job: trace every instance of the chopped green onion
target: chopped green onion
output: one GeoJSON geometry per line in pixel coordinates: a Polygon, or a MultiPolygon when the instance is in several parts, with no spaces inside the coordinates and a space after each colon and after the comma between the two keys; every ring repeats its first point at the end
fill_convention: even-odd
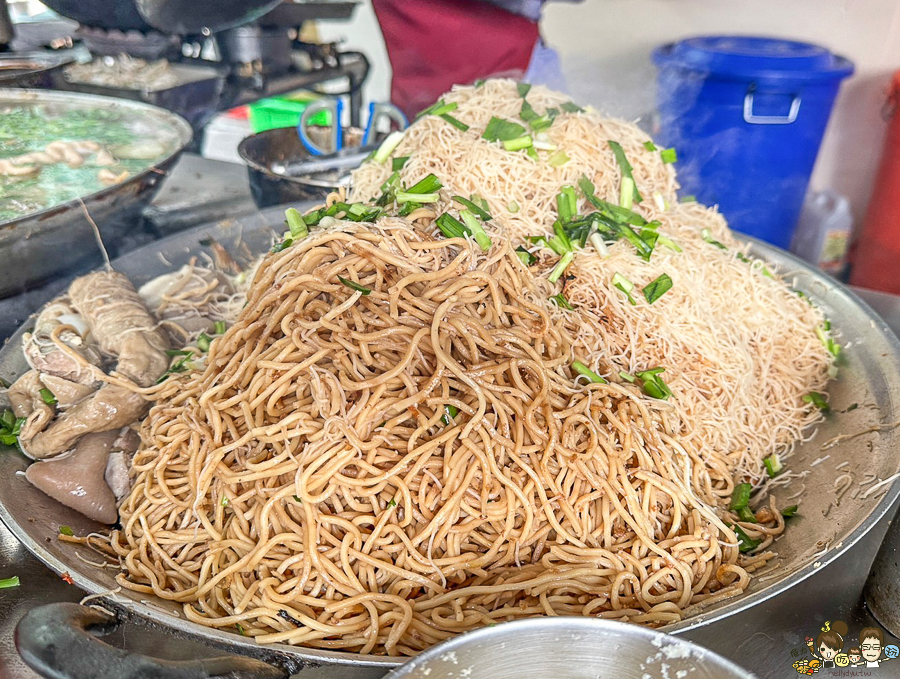
{"type": "Polygon", "coordinates": [[[292,495],[292,497],[296,502],[301,503],[302,503],[302,501],[300,497],[296,495],[292,495]]]}
{"type": "Polygon", "coordinates": [[[442,415],[441,420],[444,424],[449,426],[454,419],[458,413],[458,409],[454,406],[450,405],[444,405],[444,415],[442,415]]]}
{"type": "Polygon", "coordinates": [[[530,90],[532,86],[528,83],[519,82],[517,85],[517,90],[520,97],[525,98],[530,90]]]}
{"type": "Polygon", "coordinates": [[[709,229],[705,228],[701,230],[701,236],[704,241],[719,248],[723,250],[727,250],[726,246],[713,238],[709,229]]]}
{"type": "Polygon", "coordinates": [[[796,516],[798,509],[798,505],[792,505],[784,508],[781,512],[783,517],[788,518],[796,516]]]}
{"type": "Polygon", "coordinates": [[[635,247],[640,257],[646,261],[650,260],[658,233],[652,236],[652,242],[648,242],[648,240],[640,236],[628,225],[623,223],[618,225],[619,230],[624,237],[635,247]]]}
{"type": "Polygon", "coordinates": [[[668,164],[677,162],[677,154],[675,148],[668,148],[660,151],[660,157],[663,163],[668,164]]]}
{"type": "Polygon", "coordinates": [[[549,275],[547,279],[551,282],[556,282],[570,264],[574,258],[574,253],[570,251],[564,254],[549,275]]]}
{"type": "Polygon", "coordinates": [[[477,88],[481,87],[485,84],[486,80],[484,79],[477,79],[473,84],[473,86],[477,88]]]}
{"type": "Polygon", "coordinates": [[[531,128],[536,132],[547,129],[552,126],[555,119],[546,114],[529,121],[528,121],[531,128]]]}
{"type": "Polygon", "coordinates": [[[657,242],[661,245],[676,252],[682,252],[682,249],[671,239],[669,237],[662,234],[658,234],[657,242]]]}
{"type": "Polygon", "coordinates": [[[600,256],[605,257],[609,257],[609,251],[600,234],[596,232],[588,236],[591,243],[600,256]]]}
{"type": "Polygon", "coordinates": [[[485,221],[492,219],[492,215],[484,208],[480,206],[473,201],[460,196],[453,196],[453,200],[459,203],[472,212],[481,219],[485,221]]]}
{"type": "Polygon", "coordinates": [[[739,510],[737,510],[737,514],[740,520],[745,522],[754,523],[758,523],[756,516],[752,509],[748,507],[744,507],[739,510]]]}
{"type": "Polygon", "coordinates": [[[158,379],[156,383],[159,384],[166,380],[171,374],[186,372],[188,369],[187,363],[193,355],[193,351],[187,350],[173,352],[173,355],[181,355],[182,357],[176,361],[174,361],[167,371],[158,379]]]}
{"type": "Polygon", "coordinates": [[[553,167],[558,167],[567,163],[570,159],[568,155],[562,150],[558,150],[548,159],[548,163],[553,167]]]}
{"type": "Polygon", "coordinates": [[[395,200],[400,204],[411,202],[420,204],[437,202],[439,199],[439,194],[435,193],[412,193],[399,191],[395,193],[395,200]]]}
{"type": "Polygon", "coordinates": [[[435,220],[435,223],[444,236],[448,238],[463,238],[470,233],[466,226],[459,220],[448,213],[444,213],[435,220]]]}
{"type": "Polygon", "coordinates": [[[295,208],[288,208],[285,212],[285,216],[287,224],[290,230],[290,233],[293,238],[298,238],[307,236],[309,232],[303,217],[295,208]]]}
{"type": "Polygon", "coordinates": [[[518,257],[522,262],[526,266],[531,266],[539,259],[521,245],[517,247],[515,251],[518,257]]]}
{"type": "Polygon", "coordinates": [[[48,405],[57,405],[57,400],[51,390],[45,387],[39,390],[39,394],[43,402],[48,405]]]}
{"type": "Polygon", "coordinates": [[[841,347],[836,341],[827,334],[831,327],[830,321],[826,320],[824,325],[817,325],[815,329],[817,335],[825,348],[836,358],[840,355],[841,347]]]}
{"type": "Polygon", "coordinates": [[[623,379],[631,383],[633,383],[636,381],[636,377],[626,372],[620,370],[619,375],[622,379],[623,379]]]}
{"type": "Polygon", "coordinates": [[[749,552],[757,548],[761,544],[761,540],[755,540],[751,538],[737,525],[731,526],[731,528],[737,537],[739,546],[739,552],[744,553],[749,552]]]}
{"type": "Polygon", "coordinates": [[[482,225],[471,211],[465,209],[460,211],[460,215],[469,231],[472,233],[476,241],[483,251],[489,250],[492,244],[492,240],[485,231],[482,225]]]}
{"type": "Polygon", "coordinates": [[[636,373],[636,377],[642,381],[642,389],[645,394],[653,398],[666,400],[673,395],[672,392],[659,374],[665,371],[665,368],[658,367],[649,370],[636,373]]]}
{"type": "Polygon", "coordinates": [[[61,525],[58,530],[59,534],[67,536],[74,536],[73,530],[70,526],[66,525],[61,525]]]}
{"type": "Polygon", "coordinates": [[[631,292],[634,288],[634,284],[619,273],[615,273],[612,279],[613,286],[617,288],[625,294],[631,305],[636,305],[636,303],[631,295],[631,292]]]}
{"type": "Polygon", "coordinates": [[[741,483],[735,485],[729,506],[729,509],[736,511],[748,506],[752,490],[752,485],[749,483],[741,483]]]}
{"type": "Polygon", "coordinates": [[[428,175],[409,188],[405,189],[404,193],[411,194],[431,194],[436,192],[442,187],[442,183],[438,177],[432,173],[429,173],[428,175]]]}
{"type": "Polygon", "coordinates": [[[690,194],[683,197],[682,196],[681,202],[684,203],[692,203],[697,202],[697,200],[696,196],[690,194]]]}
{"type": "Polygon", "coordinates": [[[441,118],[456,128],[464,132],[468,131],[471,127],[458,119],[446,113],[438,115],[441,118]]]}
{"type": "Polygon", "coordinates": [[[392,158],[392,171],[396,172],[400,170],[404,167],[410,156],[403,156],[399,157],[392,158]]]}
{"type": "Polygon", "coordinates": [[[364,296],[370,295],[372,290],[348,279],[338,275],[338,278],[342,284],[355,291],[360,292],[364,296]]]}
{"type": "Polygon", "coordinates": [[[763,462],[769,477],[774,478],[784,469],[779,455],[776,453],[764,458],[763,462]]]}
{"type": "Polygon", "coordinates": [[[663,211],[667,210],[667,205],[665,200],[661,193],[657,192],[653,192],[652,197],[656,206],[658,210],[663,211]]]}
{"type": "Polygon", "coordinates": [[[623,176],[620,189],[620,198],[619,202],[620,206],[626,209],[631,209],[633,202],[633,198],[635,186],[632,178],[625,176],[623,176]]]}
{"type": "Polygon", "coordinates": [[[532,147],[533,145],[533,138],[529,135],[524,135],[514,139],[502,141],[505,150],[512,152],[532,147]]]}
{"type": "Polygon", "coordinates": [[[526,134],[525,128],[517,123],[512,122],[493,116],[486,127],[482,137],[488,141],[507,141],[521,137],[526,134]]]}
{"type": "Polygon", "coordinates": [[[667,274],[663,273],[653,281],[643,288],[643,293],[648,303],[652,304],[660,298],[664,294],[673,287],[673,281],[667,274]]]}
{"type": "Polygon", "coordinates": [[[761,266],[761,271],[762,275],[770,279],[775,280],[774,276],[771,272],[765,265],[761,266]]]}
{"type": "Polygon", "coordinates": [[[652,153],[658,149],[652,141],[648,141],[643,143],[644,148],[652,153]]]}
{"type": "Polygon", "coordinates": [[[214,330],[215,334],[220,335],[224,334],[226,331],[226,324],[224,320],[219,320],[214,322],[214,330]]]}
{"type": "Polygon", "coordinates": [[[381,144],[373,156],[373,161],[379,163],[384,163],[400,143],[404,137],[404,133],[401,131],[394,131],[389,134],[381,144]]]}
{"type": "Polygon", "coordinates": [[[240,623],[236,623],[235,626],[236,629],[241,636],[246,636],[246,634],[243,627],[240,623]]]}
{"type": "Polygon", "coordinates": [[[13,576],[13,577],[2,579],[0,579],[0,589],[3,589],[17,587],[21,584],[18,576],[13,576]]]}
{"type": "Polygon", "coordinates": [[[514,201],[510,201],[507,206],[507,210],[511,213],[515,213],[519,212],[520,208],[518,204],[514,201]]]}
{"type": "Polygon", "coordinates": [[[525,150],[527,156],[534,161],[538,161],[539,159],[536,149],[533,148],[533,146],[528,146],[525,150]]]}
{"type": "Polygon", "coordinates": [[[197,345],[201,352],[208,352],[210,347],[211,339],[206,333],[202,333],[198,336],[197,345]]]}
{"type": "Polygon", "coordinates": [[[291,238],[287,238],[279,243],[274,244],[270,251],[273,253],[281,252],[293,244],[293,240],[291,238]]]}
{"type": "Polygon", "coordinates": [[[818,392],[811,392],[802,397],[802,402],[812,404],[820,410],[821,412],[826,413],[830,411],[830,407],[825,398],[824,395],[818,392]]]}
{"type": "Polygon", "coordinates": [[[393,499],[393,497],[387,505],[388,508],[392,508],[397,506],[397,504],[396,499],[393,499]]]}
{"type": "Polygon", "coordinates": [[[859,407],[859,403],[852,403],[848,408],[843,411],[845,413],[851,412],[855,410],[859,407]]]}
{"type": "MultiPolygon", "coordinates": [[[[623,177],[629,177],[634,183],[633,173],[633,169],[627,158],[621,145],[617,141],[609,140],[608,145],[612,150],[622,173],[623,177]]],[[[633,191],[633,201],[638,203],[642,201],[642,197],[635,184],[633,191]]]]}
{"type": "Polygon", "coordinates": [[[455,111],[458,107],[458,103],[446,104],[442,98],[419,113],[416,117],[417,120],[428,115],[441,115],[455,111]]]}
{"type": "Polygon", "coordinates": [[[752,260],[742,253],[737,251],[736,255],[737,259],[738,259],[743,262],[746,263],[752,264],[752,260]]]}
{"type": "Polygon", "coordinates": [[[568,101],[561,104],[560,108],[565,112],[569,113],[584,112],[583,108],[577,105],[572,102],[568,101]]]}
{"type": "Polygon", "coordinates": [[[222,507],[226,507],[230,504],[229,500],[226,496],[222,495],[224,496],[221,499],[221,505],[222,507]]]}
{"type": "Polygon", "coordinates": [[[587,367],[584,363],[576,360],[572,364],[571,366],[574,371],[580,375],[586,377],[590,382],[608,384],[607,380],[587,367]]]}
{"type": "Polygon", "coordinates": [[[567,185],[562,187],[561,191],[557,196],[557,209],[560,220],[564,224],[568,223],[575,217],[577,210],[577,200],[573,187],[567,185]]]}
{"type": "Polygon", "coordinates": [[[560,293],[556,295],[551,297],[550,296],[550,301],[559,307],[570,311],[574,309],[574,308],[568,301],[564,295],[564,293],[560,293]]]}

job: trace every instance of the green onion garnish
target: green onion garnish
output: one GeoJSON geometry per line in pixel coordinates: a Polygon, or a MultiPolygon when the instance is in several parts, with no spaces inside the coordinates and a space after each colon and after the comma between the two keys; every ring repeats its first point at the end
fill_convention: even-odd
{"type": "Polygon", "coordinates": [[[371,294],[371,289],[370,289],[352,281],[339,275],[338,274],[338,278],[342,284],[355,291],[360,292],[364,296],[371,294]]]}
{"type": "Polygon", "coordinates": [[[749,483],[741,483],[735,485],[729,506],[729,509],[736,511],[748,506],[752,490],[752,485],[749,483]]]}
{"type": "Polygon", "coordinates": [[[648,303],[652,304],[660,298],[664,294],[673,287],[673,281],[667,274],[663,273],[660,276],[643,288],[643,293],[648,303]]]}
{"type": "Polygon", "coordinates": [[[547,279],[551,282],[556,282],[566,269],[571,263],[574,257],[574,253],[570,251],[562,255],[558,263],[550,273],[547,279]]]}
{"type": "Polygon", "coordinates": [[[444,236],[448,238],[463,238],[470,233],[466,226],[459,220],[448,213],[444,213],[435,220],[435,223],[444,236]]]}
{"type": "Polygon", "coordinates": [[[240,623],[236,623],[235,626],[236,629],[241,636],[246,636],[246,634],[243,627],[240,623]]]}
{"type": "Polygon", "coordinates": [[[201,352],[208,352],[210,347],[211,339],[206,333],[202,333],[198,336],[197,345],[201,352]]]}
{"type": "Polygon", "coordinates": [[[783,466],[781,462],[778,454],[773,454],[763,459],[767,473],[770,478],[774,478],[783,470],[783,466]]]}
{"type": "Polygon", "coordinates": [[[486,127],[482,137],[488,141],[507,141],[521,137],[526,134],[525,128],[517,123],[512,122],[493,116],[486,127]]]}
{"type": "Polygon", "coordinates": [[[481,219],[485,221],[492,219],[492,215],[483,207],[477,204],[473,201],[460,196],[453,196],[453,200],[459,203],[472,212],[481,219]]]}
{"type": "Polygon", "coordinates": [[[701,236],[704,241],[710,244],[723,250],[727,250],[726,246],[713,238],[709,229],[705,228],[701,230],[701,236]]]}
{"type": "Polygon", "coordinates": [[[529,135],[523,135],[523,136],[509,140],[504,140],[502,143],[505,149],[506,150],[512,152],[533,147],[533,138],[529,135]]]}
{"type": "Polygon", "coordinates": [[[623,379],[631,383],[635,383],[636,379],[636,377],[626,372],[620,370],[619,375],[622,379],[623,379]]]}
{"type": "Polygon", "coordinates": [[[393,497],[387,505],[388,508],[392,508],[397,506],[397,504],[396,499],[393,499],[393,497]]]}
{"type": "Polygon", "coordinates": [[[836,358],[840,355],[841,347],[836,341],[827,334],[831,327],[830,321],[825,320],[824,325],[817,325],[815,329],[817,335],[825,348],[836,358]]]}
{"type": "Polygon", "coordinates": [[[507,210],[511,213],[517,213],[520,209],[519,204],[514,201],[510,201],[507,206],[507,210]]]}
{"type": "Polygon", "coordinates": [[[573,310],[574,308],[567,300],[563,293],[556,294],[558,295],[550,297],[550,301],[555,304],[559,307],[568,310],[573,310]]]}
{"type": "Polygon", "coordinates": [[[643,143],[644,148],[652,153],[658,149],[652,141],[648,141],[643,143]]]}
{"type": "Polygon", "coordinates": [[[389,134],[381,144],[373,156],[373,161],[379,163],[384,163],[400,143],[404,137],[404,133],[401,131],[394,131],[389,134]]]}
{"type": "Polygon", "coordinates": [[[590,382],[608,384],[607,380],[587,367],[584,363],[576,360],[572,364],[571,366],[574,371],[580,375],[586,377],[590,382]]]}
{"type": "Polygon", "coordinates": [[[58,530],[59,534],[67,536],[74,536],[73,530],[70,526],[66,525],[61,525],[58,530]]]}
{"type": "Polygon", "coordinates": [[[43,402],[48,405],[57,405],[57,400],[51,390],[45,387],[40,389],[39,393],[43,402]]]}
{"type": "Polygon", "coordinates": [[[465,132],[469,130],[470,126],[466,124],[454,117],[446,113],[445,113],[438,116],[453,126],[462,131],[465,132]]]}
{"type": "MultiPolygon", "coordinates": [[[[633,169],[627,158],[621,145],[617,141],[609,140],[608,145],[612,150],[622,173],[623,177],[629,177],[634,183],[633,173],[633,169]]],[[[642,201],[642,197],[635,184],[633,191],[633,201],[638,203],[642,201]]]]}
{"type": "Polygon", "coordinates": [[[13,577],[2,579],[0,579],[0,589],[3,589],[17,587],[21,584],[18,576],[13,576],[13,577]]]}
{"type": "Polygon", "coordinates": [[[285,216],[292,238],[300,238],[308,235],[308,228],[302,215],[294,208],[289,208],[285,210],[285,216]]]}
{"type": "Polygon", "coordinates": [[[430,194],[438,191],[443,186],[440,180],[434,173],[430,173],[409,188],[405,189],[405,193],[412,194],[430,194]]]}
{"type": "Polygon", "coordinates": [[[824,395],[818,392],[811,392],[802,397],[802,402],[812,404],[820,410],[821,412],[826,413],[830,411],[830,407],[825,398],[824,395]]]}
{"type": "Polygon", "coordinates": [[[659,374],[666,370],[662,367],[658,367],[646,371],[636,372],[636,377],[642,381],[642,389],[646,395],[656,399],[666,400],[673,395],[671,391],[659,374]]]}
{"type": "Polygon", "coordinates": [[[271,249],[271,253],[277,253],[282,251],[289,247],[293,244],[293,240],[291,238],[287,238],[279,243],[275,243],[271,249]]]}
{"type": "Polygon", "coordinates": [[[402,204],[410,202],[422,204],[427,203],[433,203],[439,201],[439,194],[435,193],[414,193],[399,191],[395,192],[395,199],[397,203],[402,204]]]}
{"type": "Polygon", "coordinates": [[[302,503],[302,501],[300,497],[296,495],[292,495],[292,497],[296,502],[301,503],[302,503]]]}
{"type": "Polygon", "coordinates": [[[657,242],[661,245],[676,252],[682,252],[682,249],[673,240],[666,236],[662,234],[658,234],[657,242]]]}
{"type": "Polygon", "coordinates": [[[786,518],[793,517],[797,515],[798,507],[797,505],[793,505],[784,508],[781,513],[786,518]]]}
{"type": "Polygon", "coordinates": [[[516,248],[515,252],[522,263],[526,266],[531,266],[539,259],[521,245],[516,248]]]}
{"type": "Polygon", "coordinates": [[[620,206],[626,209],[631,209],[633,202],[633,198],[635,186],[632,178],[625,176],[623,176],[620,188],[620,200],[619,202],[620,206]]]}
{"type": "Polygon", "coordinates": [[[188,356],[192,354],[192,351],[183,349],[180,350],[170,349],[165,350],[166,355],[170,357],[179,356],[188,356]]]}
{"type": "Polygon", "coordinates": [[[637,304],[631,295],[631,292],[634,288],[634,284],[619,273],[615,273],[612,279],[613,286],[623,292],[632,306],[637,304]]]}
{"type": "Polygon", "coordinates": [[[583,108],[569,101],[570,102],[564,102],[560,107],[563,111],[569,113],[584,112],[583,108]]]}
{"type": "Polygon", "coordinates": [[[458,103],[451,103],[449,104],[445,103],[443,99],[439,99],[439,100],[419,113],[416,117],[417,120],[428,115],[440,115],[452,112],[458,108],[458,103]]]}
{"type": "Polygon", "coordinates": [[[220,335],[224,334],[226,331],[226,324],[224,320],[219,320],[214,322],[214,330],[215,334],[220,335]]]}
{"type": "Polygon", "coordinates": [[[224,495],[221,499],[221,505],[222,507],[226,507],[230,505],[229,499],[225,496],[224,495]]]}
{"type": "Polygon", "coordinates": [[[742,530],[740,526],[734,525],[731,528],[737,537],[739,546],[739,551],[743,553],[749,552],[753,550],[761,544],[761,540],[755,540],[751,538],[742,530]]]}
{"type": "Polygon", "coordinates": [[[577,200],[573,186],[566,185],[561,188],[561,192],[557,196],[557,209],[560,220],[564,224],[568,223],[576,216],[577,210],[577,200]]]}
{"type": "Polygon", "coordinates": [[[399,157],[392,158],[392,171],[396,172],[400,170],[404,167],[410,156],[403,156],[399,157]]]}
{"type": "Polygon", "coordinates": [[[557,150],[548,160],[549,164],[554,167],[558,167],[567,163],[570,159],[568,155],[562,150],[557,150]]]}
{"type": "Polygon", "coordinates": [[[532,85],[528,83],[518,82],[517,85],[517,90],[520,97],[525,98],[530,90],[532,85]]]}
{"type": "Polygon", "coordinates": [[[458,409],[454,406],[450,405],[444,405],[444,413],[441,418],[441,420],[444,424],[449,426],[454,419],[458,413],[458,409]]]}
{"type": "Polygon", "coordinates": [[[484,252],[489,250],[492,244],[492,240],[485,231],[482,225],[471,211],[467,209],[460,210],[460,215],[469,231],[473,234],[475,240],[484,252]]]}
{"type": "Polygon", "coordinates": [[[668,148],[660,151],[660,157],[663,163],[668,164],[677,162],[677,154],[675,148],[668,148]]]}

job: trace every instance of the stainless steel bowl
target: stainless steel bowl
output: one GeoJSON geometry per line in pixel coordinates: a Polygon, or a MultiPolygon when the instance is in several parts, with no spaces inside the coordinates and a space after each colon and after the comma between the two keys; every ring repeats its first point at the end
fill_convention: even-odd
{"type": "Polygon", "coordinates": [[[733,663],[698,645],[634,624],[598,619],[560,617],[516,621],[467,633],[431,648],[390,673],[385,679],[646,679],[685,677],[692,679],[748,679],[754,676],[733,663]]]}

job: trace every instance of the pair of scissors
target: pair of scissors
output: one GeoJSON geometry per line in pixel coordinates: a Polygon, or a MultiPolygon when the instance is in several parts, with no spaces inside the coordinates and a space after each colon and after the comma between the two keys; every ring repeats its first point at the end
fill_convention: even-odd
{"type": "MultiPolygon", "coordinates": [[[[298,125],[298,134],[301,141],[308,151],[315,156],[330,154],[341,150],[344,146],[344,130],[341,123],[344,105],[340,99],[334,98],[327,98],[312,103],[307,106],[300,118],[298,125]],[[308,134],[309,122],[313,116],[323,111],[328,111],[332,122],[328,136],[330,140],[330,148],[323,147],[315,143],[308,134]]],[[[374,142],[374,137],[377,133],[376,125],[378,121],[384,118],[395,124],[402,130],[409,126],[408,120],[402,111],[392,104],[383,102],[374,102],[369,104],[369,116],[361,142],[361,146],[366,146],[374,142]]]]}

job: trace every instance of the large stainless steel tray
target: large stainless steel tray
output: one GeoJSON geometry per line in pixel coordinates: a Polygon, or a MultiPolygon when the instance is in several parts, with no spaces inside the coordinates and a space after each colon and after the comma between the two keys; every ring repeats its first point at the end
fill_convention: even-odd
{"type": "Polygon", "coordinates": [[[49,106],[70,108],[99,107],[140,117],[149,136],[155,132],[173,139],[171,152],[153,166],[130,177],[123,182],[70,201],[0,223],[0,298],[14,294],[99,255],[99,249],[88,220],[84,213],[86,209],[98,226],[105,242],[114,247],[122,234],[136,226],[140,209],[152,199],[166,175],[192,137],[191,127],[181,117],[163,109],[141,103],[91,95],[44,90],[4,89],[0,91],[0,107],[19,104],[45,104],[49,106]]]}
{"type": "MultiPolygon", "coordinates": [[[[756,242],[753,251],[793,277],[795,287],[807,291],[829,317],[846,347],[844,364],[830,390],[833,412],[810,440],[798,446],[788,465],[794,471],[806,471],[800,516],[791,521],[785,535],[775,544],[779,559],[740,597],[714,605],[682,622],[668,627],[666,631],[696,639],[708,631],[711,638],[717,626],[747,618],[757,604],[779,597],[836,561],[876,526],[894,504],[900,490],[898,484],[889,481],[867,499],[849,492],[836,504],[834,481],[839,473],[849,472],[858,483],[872,473],[880,479],[889,479],[900,470],[900,430],[884,426],[900,419],[900,344],[883,321],[850,291],[811,269],[792,256],[756,242]],[[822,444],[837,435],[861,432],[873,427],[881,428],[822,450],[822,444]],[[844,413],[854,402],[859,407],[844,413]]],[[[68,571],[77,586],[91,593],[104,594],[115,588],[114,573],[89,566],[75,555],[91,560],[90,553],[56,540],[59,524],[67,524],[81,534],[99,527],[47,498],[16,475],[28,465],[22,456],[9,451],[0,455],[0,518],[30,551],[57,573],[68,571]]],[[[283,645],[263,647],[237,634],[209,629],[186,621],[174,604],[123,591],[108,596],[109,605],[132,617],[143,618],[170,631],[245,655],[277,662],[295,669],[320,667],[332,677],[378,677],[399,663],[398,659],[305,649],[283,645]]],[[[140,283],[165,271],[184,262],[205,249],[201,241],[211,236],[237,253],[245,248],[257,253],[268,245],[273,234],[283,230],[283,210],[276,208],[239,221],[231,220],[180,234],[133,253],[117,261],[114,266],[140,283]]],[[[19,350],[22,329],[0,353],[0,377],[10,379],[26,369],[19,350]]],[[[793,504],[785,498],[798,490],[796,486],[776,491],[783,504],[793,504]]],[[[869,568],[865,558],[859,564],[863,572],[869,568]]],[[[734,637],[724,643],[737,645],[734,637]]]]}

